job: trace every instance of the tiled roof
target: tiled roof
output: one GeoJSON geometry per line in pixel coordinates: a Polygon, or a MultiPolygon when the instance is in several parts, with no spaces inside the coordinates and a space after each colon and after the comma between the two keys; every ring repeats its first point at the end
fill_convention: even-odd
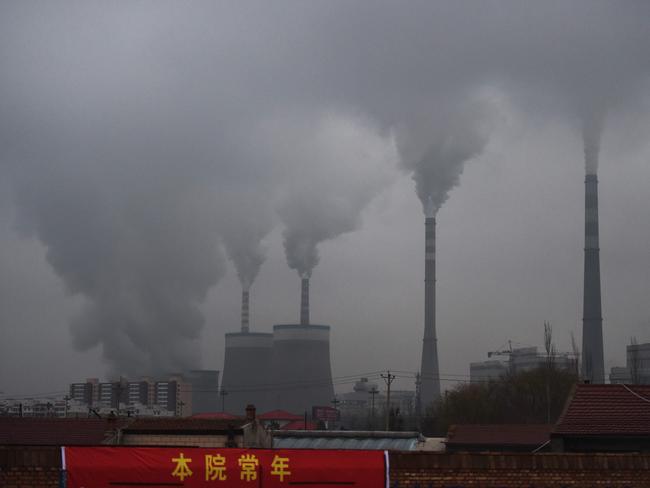
{"type": "Polygon", "coordinates": [[[144,433],[154,434],[163,433],[185,433],[198,435],[218,432],[222,433],[233,429],[238,430],[251,421],[243,418],[229,419],[180,418],[138,418],[122,430],[127,434],[144,433]]]}
{"type": "Polygon", "coordinates": [[[118,419],[110,420],[106,419],[86,418],[79,419],[73,418],[34,418],[0,417],[0,445],[99,445],[113,436],[118,429],[126,425],[132,419],[118,419]]]}
{"type": "Polygon", "coordinates": [[[617,384],[601,385],[579,384],[576,388],[557,424],[552,435],[620,435],[627,436],[650,435],[650,385],[621,385],[617,384]]]}
{"type": "Polygon", "coordinates": [[[482,445],[523,446],[538,446],[548,441],[553,426],[544,424],[496,424],[490,425],[468,424],[451,425],[447,435],[446,445],[450,446],[465,445],[473,445],[478,446],[482,445]]]}
{"type": "Polygon", "coordinates": [[[229,420],[242,418],[235,415],[229,413],[223,412],[205,412],[203,413],[195,414],[191,416],[191,418],[198,419],[229,419],[229,420]]]}
{"type": "Polygon", "coordinates": [[[257,416],[261,420],[302,420],[304,416],[294,414],[283,410],[273,410],[257,416]]]}
{"type": "Polygon", "coordinates": [[[280,430],[317,430],[317,423],[310,421],[305,422],[304,420],[295,420],[289,422],[281,427],[280,426],[280,430]]]}

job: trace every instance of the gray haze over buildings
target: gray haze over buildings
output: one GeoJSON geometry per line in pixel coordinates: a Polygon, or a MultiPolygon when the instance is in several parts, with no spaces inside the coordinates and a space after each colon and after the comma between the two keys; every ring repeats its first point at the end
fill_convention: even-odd
{"type": "Polygon", "coordinates": [[[224,332],[238,330],[241,286],[252,286],[251,330],[270,332],[272,324],[297,321],[300,275],[312,275],[312,320],[331,324],[334,377],[390,368],[414,372],[419,366],[423,315],[422,210],[430,197],[437,214],[437,335],[443,388],[468,375],[467,365],[508,340],[541,345],[544,319],[552,323],[560,351],[569,349],[570,333],[581,334],[584,169],[599,172],[605,366],[623,363],[629,336],[650,341],[650,144],[649,139],[650,3],[583,1],[349,2],[141,2],[92,4],[88,2],[3,2],[0,14],[0,391],[19,394],[64,390],[67,382],[90,375],[159,373],[200,367],[222,369],[224,332]]]}

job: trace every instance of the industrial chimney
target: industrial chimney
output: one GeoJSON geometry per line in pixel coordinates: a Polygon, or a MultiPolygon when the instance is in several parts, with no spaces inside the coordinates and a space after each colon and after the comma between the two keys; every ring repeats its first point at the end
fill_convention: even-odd
{"type": "Polygon", "coordinates": [[[602,384],[605,378],[602,324],[601,290],[600,273],[599,242],[598,197],[598,182],[596,174],[587,174],[585,182],[585,234],[584,267],[583,323],[582,360],[582,370],[583,378],[591,383],[602,384]]]}
{"type": "Polygon", "coordinates": [[[242,290],[241,317],[241,333],[249,333],[249,290],[244,288],[242,290]]]}
{"type": "Polygon", "coordinates": [[[435,229],[436,225],[435,212],[430,204],[426,212],[425,225],[425,299],[424,322],[424,332],[421,365],[420,402],[421,408],[425,408],[440,398],[439,365],[437,347],[436,324],[436,294],[435,283],[436,279],[435,260],[435,229]]]}
{"type": "Polygon", "coordinates": [[[300,314],[300,325],[309,325],[310,321],[309,294],[309,283],[310,285],[309,277],[304,277],[303,275],[301,282],[301,291],[300,314]]]}

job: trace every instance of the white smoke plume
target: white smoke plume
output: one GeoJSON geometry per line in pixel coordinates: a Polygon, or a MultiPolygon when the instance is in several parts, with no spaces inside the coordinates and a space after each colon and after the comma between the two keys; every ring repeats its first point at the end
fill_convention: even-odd
{"type": "Polygon", "coordinates": [[[488,141],[489,132],[492,124],[493,113],[497,108],[486,98],[477,98],[473,102],[461,104],[447,109],[446,111],[433,109],[408,125],[404,124],[398,134],[397,140],[403,168],[411,173],[416,187],[416,192],[422,204],[424,213],[429,217],[434,216],[447,199],[452,188],[458,185],[466,162],[480,155],[488,141]]]}
{"type": "Polygon", "coordinates": [[[274,226],[271,211],[268,202],[256,195],[243,194],[238,196],[230,195],[227,199],[227,206],[219,227],[226,252],[234,264],[240,282],[244,290],[250,289],[258,274],[266,258],[266,251],[263,240],[274,226]]]}
{"type": "Polygon", "coordinates": [[[598,170],[600,146],[603,128],[604,116],[601,111],[594,111],[588,114],[583,112],[581,119],[582,123],[582,136],[584,148],[585,164],[586,174],[597,174],[598,170]]]}
{"type": "Polygon", "coordinates": [[[366,120],[338,113],[329,113],[320,116],[314,127],[305,127],[301,118],[290,114],[278,130],[277,125],[269,132],[275,158],[286,162],[289,168],[290,181],[281,190],[277,210],[285,228],[283,234],[287,264],[302,277],[309,277],[319,261],[319,244],[359,228],[361,224],[361,213],[370,202],[395,176],[392,170],[397,158],[392,137],[380,135],[366,120]],[[288,138],[296,138],[291,144],[285,144],[288,138]]]}

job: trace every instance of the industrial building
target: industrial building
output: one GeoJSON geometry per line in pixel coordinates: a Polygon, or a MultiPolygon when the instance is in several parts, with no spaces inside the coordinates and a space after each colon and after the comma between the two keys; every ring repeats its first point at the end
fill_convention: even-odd
{"type": "MultiPolygon", "coordinates": [[[[507,374],[515,374],[547,366],[549,359],[545,353],[540,353],[537,347],[523,347],[499,352],[499,354],[508,356],[508,360],[497,360],[491,359],[486,361],[470,363],[470,382],[480,382],[492,380],[496,380],[507,374]]],[[[574,370],[577,368],[576,359],[567,353],[554,354],[552,359],[554,367],[561,369],[570,369],[574,370]]],[[[488,353],[489,357],[493,353],[488,353]]]]}
{"type": "Polygon", "coordinates": [[[225,334],[224,370],[221,390],[222,410],[241,411],[248,404],[254,404],[259,410],[280,409],[297,414],[307,411],[311,411],[312,407],[329,405],[334,396],[331,371],[329,341],[330,327],[326,325],[314,325],[310,323],[309,292],[309,277],[301,277],[299,324],[274,324],[272,334],[250,331],[249,303],[250,295],[246,289],[242,294],[241,332],[225,334]]]}
{"type": "Polygon", "coordinates": [[[650,343],[643,343],[641,344],[631,344],[626,347],[626,366],[622,367],[612,367],[610,373],[610,383],[617,384],[641,384],[646,385],[650,384],[650,343]]]}

